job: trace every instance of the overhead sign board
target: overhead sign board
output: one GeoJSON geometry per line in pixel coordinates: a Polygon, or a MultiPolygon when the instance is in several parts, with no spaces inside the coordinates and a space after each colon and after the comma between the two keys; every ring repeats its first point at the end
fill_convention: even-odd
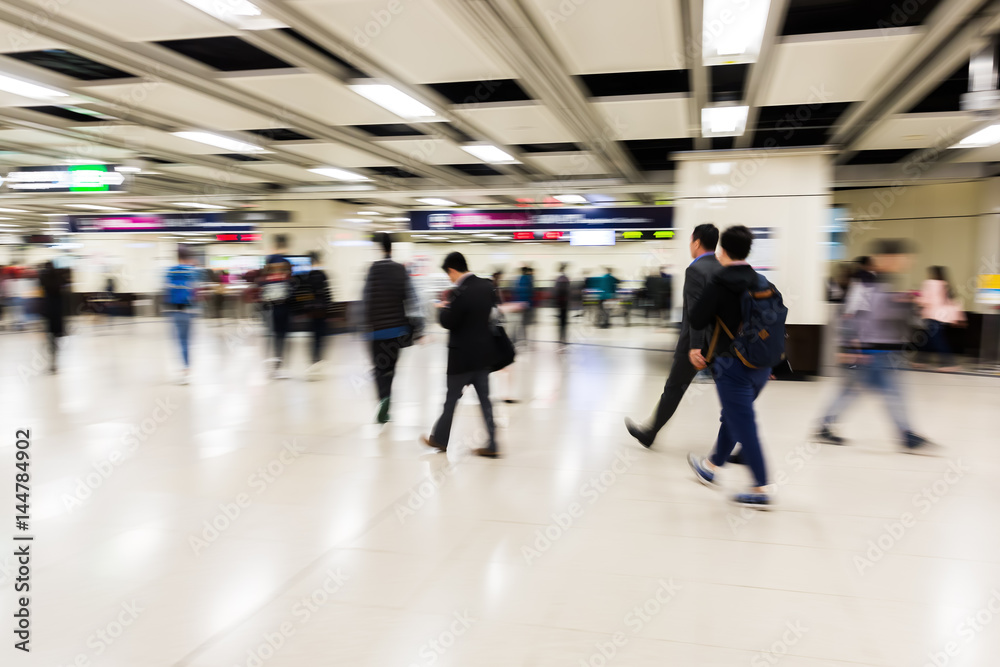
{"type": "Polygon", "coordinates": [[[241,211],[230,211],[222,213],[222,219],[226,222],[231,222],[251,224],[276,223],[284,223],[292,221],[292,215],[290,211],[282,210],[243,210],[241,211]]]}
{"type": "Polygon", "coordinates": [[[77,233],[108,232],[162,232],[197,231],[231,233],[250,232],[255,231],[254,225],[234,222],[226,222],[220,213],[177,213],[170,214],[123,216],[96,215],[86,216],[69,216],[70,231],[77,233]]]}
{"type": "Polygon", "coordinates": [[[5,187],[11,190],[26,192],[98,192],[122,191],[126,176],[114,170],[114,165],[101,165],[81,165],[26,167],[16,169],[8,172],[3,180],[5,187]]]}
{"type": "Polygon", "coordinates": [[[472,210],[410,211],[411,231],[490,231],[618,229],[653,229],[664,230],[673,228],[673,207],[598,207],[594,208],[524,209],[476,211],[472,210]]]}

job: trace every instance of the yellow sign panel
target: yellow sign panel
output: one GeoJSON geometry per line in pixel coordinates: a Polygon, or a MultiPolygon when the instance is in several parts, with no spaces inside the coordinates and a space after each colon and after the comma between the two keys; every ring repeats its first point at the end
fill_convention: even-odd
{"type": "Polygon", "coordinates": [[[985,290],[1000,290],[1000,274],[980,274],[978,277],[979,285],[978,289],[985,290]]]}

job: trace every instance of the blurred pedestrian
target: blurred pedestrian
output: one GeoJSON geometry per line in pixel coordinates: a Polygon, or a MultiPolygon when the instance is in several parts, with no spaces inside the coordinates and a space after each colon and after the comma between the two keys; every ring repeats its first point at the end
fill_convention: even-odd
{"type": "Polygon", "coordinates": [[[559,275],[555,281],[554,292],[554,300],[558,310],[559,330],[559,342],[564,349],[568,344],[568,336],[567,336],[571,286],[570,280],[566,273],[568,263],[561,263],[559,266],[559,275]]]}
{"type": "Polygon", "coordinates": [[[67,285],[65,272],[55,267],[52,261],[46,261],[39,275],[39,281],[42,293],[40,312],[46,323],[46,332],[50,358],[50,372],[55,373],[57,369],[58,340],[65,335],[65,292],[67,285]]]}
{"type": "Polygon", "coordinates": [[[391,391],[396,367],[402,349],[411,345],[422,334],[424,319],[412,281],[405,267],[391,259],[392,238],[388,233],[380,232],[374,235],[375,244],[381,248],[383,258],[374,262],[369,269],[363,292],[363,303],[366,328],[371,344],[371,350],[379,402],[376,418],[376,423],[385,424],[390,420],[391,391]]]}
{"type": "Polygon", "coordinates": [[[773,501],[767,489],[768,477],[753,404],[771,377],[772,367],[782,362],[784,349],[784,325],[787,312],[778,291],[746,262],[753,243],[753,234],[746,226],[738,225],[727,229],[720,235],[718,260],[722,267],[706,286],[701,296],[690,308],[690,327],[703,329],[715,324],[715,330],[706,350],[690,350],[692,366],[701,369],[710,362],[721,407],[719,432],[712,454],[706,459],[690,453],[688,460],[699,482],[715,487],[718,468],[725,465],[737,444],[741,445],[741,459],[750,467],[755,483],[749,492],[734,495],[733,501],[742,506],[766,510],[773,501]]]}
{"type": "Polygon", "coordinates": [[[442,267],[454,285],[448,302],[438,302],[440,324],[449,331],[446,399],[442,412],[429,437],[423,437],[424,444],[442,451],[447,451],[455,408],[466,386],[472,384],[477,393],[488,434],[488,447],[472,449],[475,455],[491,458],[499,458],[492,407],[489,395],[489,375],[496,360],[496,346],[491,325],[491,313],[495,304],[491,282],[478,277],[469,271],[465,257],[460,252],[452,252],[446,257],[442,267]]]}
{"type": "Polygon", "coordinates": [[[179,379],[180,385],[189,383],[190,367],[190,336],[193,312],[196,302],[200,272],[194,265],[194,260],[187,246],[180,245],[177,252],[178,263],[167,270],[164,300],[166,310],[173,323],[183,362],[183,369],[179,379]]]}
{"type": "Polygon", "coordinates": [[[689,243],[689,253],[693,260],[686,270],[683,294],[683,308],[680,333],[676,346],[670,371],[660,398],[652,424],[643,427],[629,418],[625,419],[626,427],[630,434],[645,447],[651,447],[658,433],[672,417],[698,370],[691,361],[707,346],[711,331],[692,328],[688,312],[700,299],[706,286],[722,268],[715,255],[720,232],[712,223],[698,225],[693,231],[689,243]]]}
{"type": "Polygon", "coordinates": [[[947,270],[942,266],[930,266],[928,270],[928,278],[922,285],[917,301],[920,307],[924,326],[929,338],[928,345],[929,351],[937,354],[942,365],[939,370],[946,372],[954,372],[961,369],[954,363],[955,356],[947,340],[948,327],[965,324],[966,318],[962,305],[957,301],[955,293],[947,277],[947,270]]]}
{"type": "Polygon", "coordinates": [[[290,326],[292,287],[292,266],[286,255],[288,244],[287,236],[279,234],[275,238],[275,252],[267,256],[261,279],[261,299],[268,311],[274,355],[269,361],[269,371],[275,379],[284,379],[288,377],[284,364],[285,346],[290,326]]]}
{"type": "Polygon", "coordinates": [[[516,339],[527,343],[529,336],[530,327],[534,321],[535,284],[532,268],[526,265],[521,268],[521,274],[514,288],[513,301],[520,303],[521,311],[520,327],[516,339]]]}
{"type": "Polygon", "coordinates": [[[605,274],[598,279],[598,287],[600,291],[598,297],[599,317],[598,326],[601,328],[609,328],[611,325],[610,313],[607,308],[607,302],[615,299],[617,295],[618,287],[620,280],[613,275],[613,269],[607,266],[605,274]]]}
{"type": "Polygon", "coordinates": [[[297,311],[306,317],[312,336],[311,365],[306,372],[307,379],[316,379],[322,370],[324,341],[327,333],[326,329],[327,319],[333,315],[333,303],[328,276],[322,267],[322,257],[318,251],[310,252],[310,261],[311,267],[308,273],[303,274],[297,281],[294,298],[297,311]]]}
{"type": "Polygon", "coordinates": [[[842,353],[841,360],[846,367],[838,394],[823,416],[815,436],[818,441],[836,445],[846,444],[845,439],[835,433],[834,427],[864,386],[872,389],[881,395],[899,434],[901,446],[911,451],[927,446],[928,440],[912,431],[896,369],[902,362],[902,354],[908,335],[908,321],[912,299],[909,295],[891,292],[890,277],[905,270],[911,259],[905,242],[897,239],[883,239],[876,242],[874,257],[857,273],[848,290],[841,320],[842,353]]]}

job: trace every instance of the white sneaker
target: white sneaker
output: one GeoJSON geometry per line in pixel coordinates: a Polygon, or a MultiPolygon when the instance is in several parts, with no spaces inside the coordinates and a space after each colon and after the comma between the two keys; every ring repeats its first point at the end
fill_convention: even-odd
{"type": "Polygon", "coordinates": [[[180,375],[177,380],[177,384],[182,385],[188,385],[190,381],[190,374],[188,370],[184,370],[180,375]]]}

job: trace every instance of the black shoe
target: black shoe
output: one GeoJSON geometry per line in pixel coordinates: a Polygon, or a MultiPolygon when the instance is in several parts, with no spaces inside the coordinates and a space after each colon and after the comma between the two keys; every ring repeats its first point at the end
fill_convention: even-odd
{"type": "Polygon", "coordinates": [[[905,433],[903,443],[905,450],[910,452],[929,453],[933,453],[936,447],[931,441],[911,431],[905,433]]]}
{"type": "Polygon", "coordinates": [[[427,446],[436,449],[442,452],[446,452],[446,446],[443,446],[436,442],[432,436],[422,436],[422,442],[427,446]]]}
{"type": "Polygon", "coordinates": [[[498,451],[486,448],[479,448],[471,450],[474,455],[487,458],[496,459],[500,458],[500,455],[498,451]]]}
{"type": "Polygon", "coordinates": [[[817,431],[814,437],[817,441],[838,446],[846,444],[846,440],[832,432],[828,425],[822,425],[817,431]]]}
{"type": "Polygon", "coordinates": [[[378,411],[376,417],[376,422],[381,425],[386,424],[390,419],[389,413],[390,403],[390,398],[384,398],[379,402],[378,411]]]}
{"type": "Polygon", "coordinates": [[[728,463],[733,464],[740,465],[744,465],[745,461],[741,450],[731,453],[727,460],[728,463]]]}
{"type": "Polygon", "coordinates": [[[631,436],[637,440],[640,444],[646,448],[650,448],[654,440],[648,433],[632,420],[626,417],[624,421],[627,430],[631,436]]]}

